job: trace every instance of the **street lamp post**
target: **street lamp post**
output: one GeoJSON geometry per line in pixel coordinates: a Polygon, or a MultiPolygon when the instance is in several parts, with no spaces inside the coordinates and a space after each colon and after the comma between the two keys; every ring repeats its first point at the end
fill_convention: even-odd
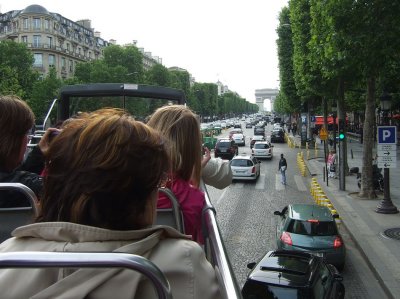
{"type": "MultiPolygon", "coordinates": [[[[378,213],[389,214],[394,214],[399,212],[396,206],[393,205],[390,195],[390,184],[389,175],[390,173],[389,168],[384,168],[384,197],[377,207],[375,211],[378,213]]],[[[384,125],[389,125],[388,116],[388,112],[391,107],[391,96],[385,92],[384,94],[380,99],[381,109],[382,113],[381,124],[384,125]]]]}

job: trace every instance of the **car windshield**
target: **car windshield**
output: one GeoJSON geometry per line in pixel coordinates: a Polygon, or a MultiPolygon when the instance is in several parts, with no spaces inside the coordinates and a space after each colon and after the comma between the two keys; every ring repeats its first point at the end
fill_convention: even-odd
{"type": "Polygon", "coordinates": [[[244,299],[256,298],[259,299],[278,299],[282,298],[287,299],[301,299],[310,298],[307,293],[307,289],[299,289],[287,287],[277,286],[265,284],[266,283],[250,280],[249,279],[244,286],[242,294],[244,299]]]}
{"type": "Polygon", "coordinates": [[[336,235],[337,233],[335,222],[331,221],[310,221],[296,220],[292,219],[289,224],[287,228],[287,232],[304,235],[315,236],[327,236],[336,235]]]}
{"type": "Polygon", "coordinates": [[[233,161],[232,159],[231,166],[245,167],[249,167],[254,165],[253,164],[250,160],[244,159],[234,159],[233,161]]]}
{"type": "Polygon", "coordinates": [[[268,144],[260,143],[256,143],[255,146],[256,149],[269,149],[269,145],[268,144]]]}

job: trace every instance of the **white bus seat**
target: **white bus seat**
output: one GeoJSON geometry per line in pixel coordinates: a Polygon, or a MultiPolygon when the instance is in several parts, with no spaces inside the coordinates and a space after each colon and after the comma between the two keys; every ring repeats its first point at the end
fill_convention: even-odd
{"type": "MultiPolygon", "coordinates": [[[[138,255],[122,253],[78,252],[35,252],[27,251],[25,252],[6,252],[0,253],[0,268],[89,268],[124,268],[136,271],[147,277],[152,283],[159,298],[166,299],[172,298],[171,288],[169,282],[159,268],[155,264],[143,257],[138,255]]],[[[23,283],[21,285],[17,287],[23,287],[23,283]]]]}
{"type": "Polygon", "coordinates": [[[165,225],[170,226],[176,229],[182,233],[185,233],[183,215],[178,201],[174,193],[170,189],[166,188],[159,188],[159,192],[163,192],[171,202],[172,208],[157,209],[157,215],[155,224],[161,225],[165,225]]]}
{"type": "Polygon", "coordinates": [[[33,223],[34,219],[38,213],[37,204],[38,206],[38,201],[36,196],[32,190],[26,186],[20,183],[0,183],[0,192],[3,190],[9,190],[22,193],[28,199],[32,206],[24,207],[20,207],[0,208],[0,242],[11,237],[11,232],[17,227],[33,223]]]}

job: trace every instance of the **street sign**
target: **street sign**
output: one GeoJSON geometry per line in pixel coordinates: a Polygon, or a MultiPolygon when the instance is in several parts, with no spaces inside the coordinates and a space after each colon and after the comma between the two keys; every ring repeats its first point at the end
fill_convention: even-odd
{"type": "Polygon", "coordinates": [[[377,150],[378,152],[383,151],[396,151],[397,149],[397,148],[396,144],[378,144],[377,146],[377,150]]]}
{"type": "Polygon", "coordinates": [[[379,156],[377,157],[378,167],[381,168],[396,168],[397,164],[396,156],[392,157],[393,156],[385,156],[383,157],[379,156]]]}
{"type": "Polygon", "coordinates": [[[313,115],[314,116],[310,116],[310,122],[315,122],[316,121],[316,117],[313,115]]]}
{"type": "Polygon", "coordinates": [[[397,140],[397,127],[395,126],[379,126],[377,127],[378,131],[378,144],[396,144],[397,140]]]}
{"type": "Polygon", "coordinates": [[[393,162],[384,162],[380,163],[378,162],[377,164],[378,168],[397,168],[397,162],[395,161],[393,162]]]}
{"type": "Polygon", "coordinates": [[[322,127],[319,133],[319,138],[322,140],[327,140],[328,134],[327,129],[326,131],[325,127],[322,127]]]}
{"type": "Polygon", "coordinates": [[[395,150],[393,151],[378,151],[377,154],[378,157],[395,157],[396,160],[397,151],[395,150]]]}

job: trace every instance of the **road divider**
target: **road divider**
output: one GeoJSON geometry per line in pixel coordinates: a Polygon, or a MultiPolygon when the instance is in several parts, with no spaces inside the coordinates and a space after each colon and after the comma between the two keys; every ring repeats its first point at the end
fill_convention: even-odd
{"type": "Polygon", "coordinates": [[[300,151],[297,155],[297,165],[299,169],[302,176],[305,177],[307,174],[307,167],[304,160],[303,153],[301,152],[300,151]]]}
{"type": "Polygon", "coordinates": [[[342,222],[340,217],[337,211],[334,207],[332,203],[329,199],[327,195],[325,193],[322,187],[318,182],[316,178],[312,178],[310,184],[310,192],[313,198],[314,202],[318,205],[327,207],[335,218],[335,220],[338,225],[342,222]]]}

